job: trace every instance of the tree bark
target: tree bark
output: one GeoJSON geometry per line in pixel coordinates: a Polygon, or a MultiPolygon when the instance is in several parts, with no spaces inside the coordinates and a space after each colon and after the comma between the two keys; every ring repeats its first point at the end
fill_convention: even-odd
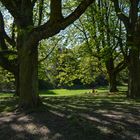
{"type": "Polygon", "coordinates": [[[109,85],[110,83],[109,87],[109,91],[112,92],[117,92],[118,91],[117,86],[116,74],[114,73],[113,73],[109,75],[109,85]]]}
{"type": "Polygon", "coordinates": [[[128,92],[127,96],[130,98],[140,98],[140,21],[138,17],[136,24],[135,22],[134,26],[133,24],[129,27],[132,27],[128,29],[127,44],[129,47],[130,48],[129,53],[129,61],[128,65],[129,73],[128,90],[128,92]]]}
{"type": "Polygon", "coordinates": [[[117,73],[115,73],[115,69],[113,59],[111,56],[109,59],[108,57],[108,59],[105,63],[108,75],[109,79],[109,91],[112,92],[117,92],[118,91],[117,86],[117,82],[116,77],[117,73]]]}
{"type": "Polygon", "coordinates": [[[29,47],[30,44],[27,45],[22,47],[19,52],[20,54],[20,60],[19,69],[20,69],[19,73],[20,79],[19,77],[20,87],[19,89],[20,93],[20,103],[19,103],[21,108],[31,108],[39,106],[41,103],[41,101],[39,97],[38,88],[38,50],[37,45],[33,47],[29,47]],[[33,49],[28,49],[31,48],[33,49]]]}
{"type": "Polygon", "coordinates": [[[134,49],[132,50],[131,48],[129,58],[130,59],[128,67],[129,71],[129,79],[128,88],[128,92],[127,96],[130,98],[140,98],[140,50],[136,49],[134,49]]]}

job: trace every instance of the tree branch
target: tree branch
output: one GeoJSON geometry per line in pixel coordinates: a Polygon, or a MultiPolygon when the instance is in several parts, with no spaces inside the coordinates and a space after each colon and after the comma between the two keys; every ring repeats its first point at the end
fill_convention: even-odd
{"type": "Polygon", "coordinates": [[[15,41],[10,38],[5,31],[4,27],[4,23],[3,16],[0,10],[0,35],[1,39],[0,42],[2,43],[0,43],[3,48],[4,49],[8,49],[7,44],[6,46],[5,40],[6,38],[6,40],[11,46],[15,46],[16,42],[15,44],[15,41]]]}
{"type": "Polygon", "coordinates": [[[31,34],[32,37],[39,41],[43,39],[45,39],[51,37],[56,34],[60,32],[60,30],[64,30],[67,26],[71,24],[76,20],[84,13],[88,6],[92,4],[95,1],[93,0],[83,0],[75,10],[74,12],[73,12],[67,17],[56,22],[52,22],[51,19],[46,23],[45,24],[33,29],[32,33],[31,34]]]}
{"type": "Polygon", "coordinates": [[[117,0],[111,0],[114,4],[115,10],[118,17],[124,24],[126,28],[127,30],[129,26],[129,19],[122,11],[119,6],[119,1],[117,0]]]}
{"type": "Polygon", "coordinates": [[[40,63],[47,59],[51,54],[57,46],[58,43],[60,39],[55,43],[55,44],[48,54],[43,58],[42,59],[38,61],[40,63]]]}
{"type": "Polygon", "coordinates": [[[20,4],[14,0],[0,0],[4,6],[8,9],[11,14],[15,19],[15,20],[19,20],[20,16],[20,14],[18,10],[19,6],[18,4],[20,4]]]}
{"type": "Polygon", "coordinates": [[[127,64],[125,60],[121,61],[114,69],[114,72],[117,73],[118,73],[124,69],[125,67],[126,69],[127,64]]]}
{"type": "Polygon", "coordinates": [[[15,73],[16,71],[16,64],[15,60],[12,60],[10,61],[6,58],[2,56],[0,56],[0,66],[1,66],[5,69],[11,72],[11,73],[15,73]]]}
{"type": "Polygon", "coordinates": [[[50,8],[51,10],[50,16],[50,20],[53,22],[56,22],[62,19],[63,19],[62,12],[62,0],[51,0],[50,8]]]}
{"type": "Polygon", "coordinates": [[[4,37],[4,31],[5,33],[4,28],[4,23],[3,16],[0,10],[0,46],[2,50],[7,50],[8,48],[5,42],[4,37]]]}
{"type": "Polygon", "coordinates": [[[34,6],[37,1],[38,0],[32,0],[31,4],[32,2],[32,6],[34,6]]]}

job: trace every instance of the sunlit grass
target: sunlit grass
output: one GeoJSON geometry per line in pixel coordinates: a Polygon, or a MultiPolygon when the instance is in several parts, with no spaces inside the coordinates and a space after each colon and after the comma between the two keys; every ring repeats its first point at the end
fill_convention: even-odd
{"type": "MultiPolygon", "coordinates": [[[[78,95],[91,94],[92,92],[92,90],[90,89],[76,89],[78,90],[72,89],[73,90],[69,89],[52,89],[54,90],[49,90],[41,91],[39,92],[40,96],[73,96],[78,95]]],[[[103,94],[107,94],[109,92],[108,87],[100,87],[96,89],[95,88],[96,93],[103,95],[103,94]]],[[[9,97],[11,97],[15,94],[13,93],[0,93],[0,98],[9,97]]],[[[118,88],[120,92],[126,92],[127,90],[127,86],[119,86],[118,88]]]]}
{"type": "MultiPolygon", "coordinates": [[[[119,87],[120,92],[115,93],[111,94],[110,95],[109,91],[107,87],[101,87],[95,90],[96,92],[94,93],[93,94],[91,89],[81,89],[76,90],[62,89],[57,89],[44,91],[40,91],[40,95],[43,99],[43,102],[44,104],[47,103],[45,99],[44,101],[44,97],[46,99],[52,99],[56,101],[58,99],[60,100],[59,103],[61,103],[61,98],[62,99],[74,100],[78,98],[78,102],[83,100],[84,98],[84,107],[89,100],[92,102],[96,103],[96,105],[101,102],[105,104],[104,105],[109,102],[112,103],[127,104],[125,105],[136,104],[140,104],[140,100],[139,99],[135,100],[129,99],[126,98],[126,93],[127,87],[119,87]]],[[[0,112],[5,111],[10,111],[14,110],[14,109],[18,102],[18,98],[13,97],[14,93],[0,93],[0,112]]]]}
{"type": "Polygon", "coordinates": [[[76,90],[61,89],[56,89],[52,90],[42,91],[40,93],[41,96],[66,96],[81,95],[86,93],[90,93],[92,91],[90,89],[76,90]]]}
{"type": "Polygon", "coordinates": [[[0,93],[0,98],[11,97],[13,97],[14,93],[0,93]]]}
{"type": "MultiPolygon", "coordinates": [[[[78,90],[72,89],[73,90],[67,89],[54,89],[52,90],[40,91],[40,95],[43,96],[68,96],[81,95],[88,94],[92,94],[92,89],[76,89],[78,90]]],[[[105,94],[106,96],[109,91],[108,87],[100,87],[96,89],[95,88],[95,92],[98,94],[103,95],[105,94]]],[[[118,88],[120,92],[117,93],[124,92],[124,95],[127,90],[127,86],[118,86],[118,88]]]]}
{"type": "Polygon", "coordinates": [[[127,91],[128,90],[128,86],[118,86],[118,90],[121,92],[127,91]]]}

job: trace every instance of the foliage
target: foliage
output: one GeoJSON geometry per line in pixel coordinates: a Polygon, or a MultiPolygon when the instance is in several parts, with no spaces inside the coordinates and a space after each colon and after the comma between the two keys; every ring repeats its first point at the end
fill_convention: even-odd
{"type": "Polygon", "coordinates": [[[15,88],[14,81],[14,76],[9,72],[1,68],[0,69],[0,91],[8,91],[9,89],[9,91],[15,88]]]}

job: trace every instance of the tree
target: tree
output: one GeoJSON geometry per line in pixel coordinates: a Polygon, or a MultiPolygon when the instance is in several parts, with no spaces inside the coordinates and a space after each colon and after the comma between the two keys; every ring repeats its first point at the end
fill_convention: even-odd
{"type": "Polygon", "coordinates": [[[72,87],[74,84],[74,82],[77,78],[77,65],[78,65],[76,56],[73,51],[72,49],[68,48],[58,48],[57,53],[57,64],[56,69],[58,73],[57,77],[56,78],[58,82],[58,87],[72,87]]]}
{"type": "Polygon", "coordinates": [[[125,43],[125,37],[124,26],[121,22],[117,17],[115,10],[111,2],[106,0],[98,0],[100,1],[96,1],[94,5],[78,20],[79,22],[74,23],[75,27],[81,32],[83,33],[83,42],[85,42],[85,49],[90,51],[87,51],[87,53],[98,59],[96,60],[99,64],[100,70],[104,67],[107,69],[104,72],[102,69],[102,73],[106,73],[108,81],[109,81],[109,88],[110,92],[116,92],[117,90],[117,76],[121,70],[122,70],[126,67],[127,51],[125,43]]]}
{"type": "Polygon", "coordinates": [[[62,11],[62,0],[51,0],[49,8],[50,9],[50,13],[49,17],[45,17],[43,18],[45,10],[45,5],[49,1],[42,0],[38,2],[37,0],[0,0],[2,4],[8,11],[12,15],[14,24],[16,30],[14,38],[11,37],[6,33],[4,25],[4,21],[2,13],[0,11],[0,39],[1,37],[0,43],[1,51],[3,55],[0,56],[0,63],[5,69],[13,71],[19,78],[18,84],[19,82],[20,102],[20,106],[24,108],[30,107],[34,107],[39,106],[41,102],[39,98],[38,91],[38,76],[37,78],[38,72],[38,44],[42,39],[46,39],[53,36],[63,30],[77,19],[84,13],[87,8],[94,0],[85,0],[81,1],[79,5],[69,15],[64,17],[62,11]],[[34,10],[36,10],[37,3],[39,7],[39,14],[38,25],[34,23],[34,10]],[[8,54],[12,54],[17,52],[17,57],[11,61],[5,56],[8,54]],[[43,19],[48,19],[47,22],[42,22],[43,19]],[[14,49],[9,49],[12,47],[14,49]],[[15,51],[12,50],[17,50],[15,51]]]}
{"type": "Polygon", "coordinates": [[[135,98],[140,97],[140,60],[140,16],[139,12],[140,6],[140,0],[129,0],[125,2],[121,2],[120,0],[112,0],[112,1],[114,4],[115,10],[119,19],[124,23],[126,29],[127,35],[126,34],[127,41],[127,45],[129,49],[128,64],[129,75],[128,92],[128,97],[133,98],[135,98]]]}

